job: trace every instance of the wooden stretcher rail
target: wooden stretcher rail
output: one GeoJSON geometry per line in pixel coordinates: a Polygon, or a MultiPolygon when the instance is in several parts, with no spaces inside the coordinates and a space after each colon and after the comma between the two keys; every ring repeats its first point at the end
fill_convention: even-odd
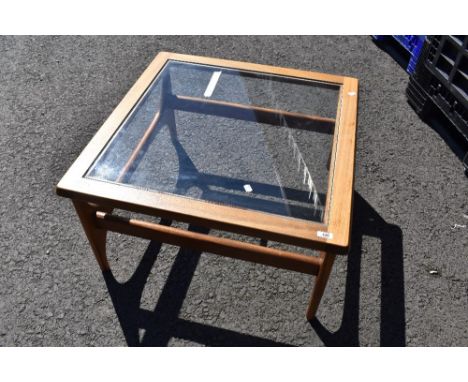
{"type": "MultiPolygon", "coordinates": [[[[222,101],[202,99],[202,98],[172,95],[165,95],[166,105],[170,108],[192,112],[215,115],[225,117],[283,126],[284,122],[291,127],[316,131],[324,133],[332,134],[336,119],[298,113],[294,113],[285,111],[222,101]]],[[[161,115],[161,111],[157,111],[151,122],[120,172],[115,181],[122,182],[134,164],[139,154],[151,136],[159,122],[161,115]]]]}
{"type": "Polygon", "coordinates": [[[227,257],[240,259],[308,274],[317,275],[323,260],[318,257],[304,255],[262,246],[209,235],[134,219],[129,219],[98,211],[96,214],[96,224],[98,228],[120,233],[127,234],[151,240],[155,240],[173,245],[190,248],[201,251],[209,252],[227,257]]]}
{"type": "Polygon", "coordinates": [[[286,123],[288,127],[317,131],[323,133],[333,134],[335,122],[335,118],[328,118],[315,115],[311,115],[261,107],[230,102],[186,96],[170,95],[167,99],[168,104],[171,108],[184,111],[205,114],[269,124],[273,125],[282,126],[286,123]]]}
{"type": "Polygon", "coordinates": [[[154,130],[158,124],[160,117],[161,113],[158,111],[153,118],[147,129],[135,148],[132,152],[129,158],[121,170],[115,182],[122,182],[128,172],[132,167],[134,163],[140,152],[145,145],[154,130]]]}

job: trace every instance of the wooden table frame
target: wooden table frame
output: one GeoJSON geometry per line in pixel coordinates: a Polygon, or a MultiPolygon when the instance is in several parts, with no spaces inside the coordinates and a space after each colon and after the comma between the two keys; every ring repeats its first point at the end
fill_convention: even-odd
{"type": "Polygon", "coordinates": [[[57,194],[72,199],[86,234],[102,271],[109,271],[106,253],[106,235],[108,231],[117,232],[248,261],[264,264],[317,276],[306,315],[309,320],[314,317],[324,291],[336,254],[347,253],[350,238],[356,134],[358,81],[354,78],[248,63],[162,52],[158,54],[75,161],[56,187],[57,194]],[[300,126],[334,134],[331,155],[327,199],[325,209],[324,224],[191,199],[181,196],[134,188],[119,183],[135,166],[139,152],[144,146],[163,116],[156,114],[115,182],[106,182],[84,176],[113,135],[169,60],[209,65],[231,69],[245,70],[244,75],[262,74],[317,81],[325,85],[337,85],[340,90],[336,119],[326,118],[247,105],[173,95],[162,101],[176,109],[231,117],[265,122],[274,125],[279,125],[286,120],[289,125],[301,120],[300,126]],[[181,229],[134,219],[127,219],[111,214],[115,208],[241,234],[318,250],[321,256],[316,257],[181,229]]]}

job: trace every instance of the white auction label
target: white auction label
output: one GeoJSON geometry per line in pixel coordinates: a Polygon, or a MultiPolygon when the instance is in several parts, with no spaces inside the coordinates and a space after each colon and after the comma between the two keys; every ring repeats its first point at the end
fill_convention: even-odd
{"type": "Polygon", "coordinates": [[[333,237],[333,233],[322,231],[317,231],[317,235],[318,237],[328,239],[332,239],[333,237]]]}

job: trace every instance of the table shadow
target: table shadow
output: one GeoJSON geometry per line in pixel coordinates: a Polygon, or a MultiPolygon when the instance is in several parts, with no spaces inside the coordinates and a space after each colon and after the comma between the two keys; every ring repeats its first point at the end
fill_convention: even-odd
{"type": "Polygon", "coordinates": [[[366,200],[355,191],[354,195],[352,244],[348,259],[343,318],[340,328],[335,332],[329,332],[317,318],[309,322],[326,346],[359,346],[359,294],[361,274],[361,257],[363,236],[371,236],[381,239],[381,293],[380,346],[406,346],[404,280],[402,231],[398,226],[387,223],[372,207],[366,200]]]}
{"type": "MultiPolygon", "coordinates": [[[[152,240],[133,275],[126,283],[118,283],[110,271],[103,273],[108,290],[128,346],[167,346],[173,337],[210,346],[292,346],[292,345],[187,320],[178,317],[181,308],[202,253],[182,248],[179,250],[156,306],[153,312],[140,308],[141,297],[148,277],[160,251],[162,244],[152,240]]],[[[352,247],[348,256],[348,265],[345,292],[344,310],[341,327],[335,332],[331,332],[316,318],[309,323],[326,346],[359,346],[359,293],[361,273],[362,236],[371,236],[381,239],[381,305],[380,346],[406,346],[402,232],[398,226],[387,223],[359,194],[355,192],[352,243],[352,247]]],[[[207,234],[207,229],[190,226],[190,230],[207,234]]],[[[172,221],[162,220],[160,224],[170,225],[172,221]]]]}
{"type": "Polygon", "coordinates": [[[390,56],[402,69],[406,71],[411,57],[411,55],[397,40],[390,36],[387,36],[387,38],[383,40],[379,41],[379,40],[372,39],[373,43],[380,49],[390,56]]]}
{"type": "MultiPolygon", "coordinates": [[[[446,144],[459,159],[462,163],[464,157],[468,152],[468,142],[466,138],[437,106],[428,99],[432,106],[423,116],[416,112],[421,120],[436,132],[446,144]]],[[[397,62],[400,67],[406,71],[411,55],[401,44],[389,35],[384,41],[373,40],[374,44],[380,49],[392,57],[397,62]]],[[[468,172],[464,173],[468,176],[468,172]]]]}
{"type": "MultiPolygon", "coordinates": [[[[181,248],[177,255],[154,311],[150,311],[140,308],[140,302],[147,279],[163,244],[152,241],[148,247],[142,259],[132,277],[125,283],[118,283],[110,271],[103,273],[106,284],[126,341],[129,346],[167,346],[171,338],[175,337],[209,346],[290,346],[290,345],[230,330],[190,321],[178,317],[179,313],[188,290],[201,254],[202,253],[181,248]]],[[[208,230],[190,226],[189,230],[208,234],[208,230]]],[[[162,221],[161,224],[170,225],[171,221],[162,221]]]]}

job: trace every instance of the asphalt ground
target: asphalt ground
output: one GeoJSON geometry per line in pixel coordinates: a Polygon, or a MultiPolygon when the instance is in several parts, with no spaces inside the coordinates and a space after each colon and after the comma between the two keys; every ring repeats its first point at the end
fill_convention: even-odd
{"type": "Polygon", "coordinates": [[[407,74],[390,56],[378,48],[369,37],[0,37],[0,144],[1,192],[0,217],[0,344],[4,346],[66,346],[185,345],[312,346],[332,345],[467,346],[467,267],[468,223],[468,179],[464,176],[460,160],[436,131],[421,121],[406,102],[407,74]],[[305,313],[313,279],[305,275],[114,234],[109,235],[108,252],[113,276],[101,274],[70,201],[56,196],[54,186],[157,52],[165,50],[354,76],[360,80],[358,137],[352,247],[349,255],[337,258],[315,322],[306,322],[305,313]]]}

